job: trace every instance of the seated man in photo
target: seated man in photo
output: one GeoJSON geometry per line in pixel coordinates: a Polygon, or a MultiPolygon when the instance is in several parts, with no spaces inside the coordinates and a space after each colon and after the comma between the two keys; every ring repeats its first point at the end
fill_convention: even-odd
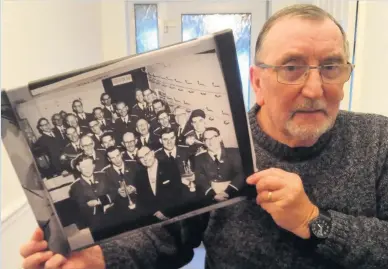
{"type": "Polygon", "coordinates": [[[126,161],[131,161],[136,162],[137,160],[137,149],[138,151],[137,144],[138,140],[135,135],[135,134],[131,132],[128,132],[123,135],[123,139],[122,144],[124,148],[123,155],[123,159],[126,161]]]}
{"type": "Polygon", "coordinates": [[[104,173],[94,173],[95,166],[92,157],[82,154],[77,157],[74,162],[75,168],[79,171],[80,175],[72,184],[69,191],[69,196],[77,205],[83,219],[78,221],[90,228],[92,232],[101,229],[98,227],[104,223],[104,216],[107,212],[107,210],[113,206],[114,189],[110,183],[106,178],[104,173]]]}
{"type": "Polygon", "coordinates": [[[101,125],[97,120],[93,120],[89,122],[89,127],[92,132],[91,131],[90,136],[93,140],[95,145],[95,149],[98,150],[104,151],[104,149],[101,144],[101,138],[105,132],[101,129],[101,125]]]}
{"type": "Polygon", "coordinates": [[[169,162],[158,161],[153,150],[147,146],[143,146],[138,151],[138,157],[142,166],[137,172],[135,182],[138,195],[138,204],[144,214],[152,214],[160,220],[164,220],[175,216],[177,207],[182,204],[181,196],[182,196],[184,185],[182,184],[180,175],[178,170],[169,162]]]}
{"type": "Polygon", "coordinates": [[[232,197],[237,191],[241,189],[245,182],[239,151],[237,148],[227,148],[223,146],[222,139],[219,129],[212,127],[205,128],[203,135],[204,143],[206,147],[206,151],[195,156],[195,170],[197,189],[200,195],[204,195],[211,201],[219,202],[224,201],[232,197]]]}
{"type": "Polygon", "coordinates": [[[136,130],[139,134],[137,145],[138,149],[139,148],[143,146],[147,146],[154,150],[158,149],[161,145],[159,141],[159,137],[154,134],[150,132],[150,124],[144,119],[139,119],[136,123],[136,130]]]}
{"type": "MultiPolygon", "coordinates": [[[[108,163],[108,162],[104,153],[103,152],[105,151],[97,150],[95,149],[95,145],[93,140],[91,136],[87,135],[81,137],[80,142],[80,146],[83,152],[82,154],[86,155],[92,158],[94,162],[94,167],[95,171],[101,171],[108,163]]],[[[74,164],[73,167],[75,167],[74,164]]]]}
{"type": "Polygon", "coordinates": [[[178,133],[178,126],[175,122],[171,121],[171,119],[170,114],[163,110],[158,112],[156,117],[158,122],[158,127],[152,132],[156,135],[160,137],[162,132],[162,129],[165,128],[169,128],[174,130],[175,135],[179,134],[178,133]]]}
{"type": "Polygon", "coordinates": [[[95,107],[93,110],[93,115],[95,120],[97,120],[100,126],[101,130],[106,131],[113,131],[114,129],[114,124],[111,118],[105,118],[104,111],[101,107],[95,107]]]}

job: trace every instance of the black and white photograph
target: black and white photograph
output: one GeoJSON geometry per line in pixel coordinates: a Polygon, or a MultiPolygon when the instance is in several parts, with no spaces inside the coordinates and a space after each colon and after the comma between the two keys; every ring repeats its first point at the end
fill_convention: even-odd
{"type": "Polygon", "coordinates": [[[76,250],[131,230],[179,219],[183,216],[227,205],[238,199],[246,185],[247,169],[252,169],[252,158],[241,86],[238,80],[238,69],[236,61],[222,61],[223,57],[235,57],[233,37],[227,32],[218,34],[232,45],[229,50],[227,45],[217,46],[216,35],[140,55],[33,90],[30,97],[17,100],[21,93],[8,93],[16,103],[14,109],[36,164],[39,173],[71,249],[76,250]]]}

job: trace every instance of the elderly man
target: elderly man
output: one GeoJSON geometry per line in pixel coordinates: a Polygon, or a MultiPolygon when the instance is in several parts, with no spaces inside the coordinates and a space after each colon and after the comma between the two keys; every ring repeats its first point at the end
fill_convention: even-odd
{"type": "Polygon", "coordinates": [[[168,227],[131,235],[117,241],[88,249],[68,259],[48,253],[43,259],[40,253],[34,254],[37,250],[44,251],[43,236],[40,230],[35,233],[32,241],[22,248],[22,253],[26,257],[24,267],[28,269],[45,260],[48,268],[65,268],[76,267],[81,264],[78,268],[120,268],[137,267],[158,268],[163,267],[160,257],[167,256],[176,263],[164,268],[178,268],[192,258],[192,251],[203,239],[207,252],[206,268],[322,268],[388,268],[388,119],[382,116],[349,112],[338,110],[344,95],[343,85],[350,77],[352,67],[348,62],[348,48],[344,31],[338,22],[328,13],[312,5],[296,5],[279,11],[266,22],[257,40],[255,66],[250,69],[250,76],[257,103],[249,113],[258,172],[248,178],[246,182],[256,186],[258,193],[256,201],[245,201],[182,223],[182,234],[170,231],[168,227]],[[151,239],[151,232],[155,237],[162,241],[151,239]]]}

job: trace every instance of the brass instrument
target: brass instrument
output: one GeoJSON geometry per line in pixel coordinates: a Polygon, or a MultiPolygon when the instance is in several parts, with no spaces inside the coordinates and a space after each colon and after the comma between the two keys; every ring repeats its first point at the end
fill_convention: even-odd
{"type": "Polygon", "coordinates": [[[181,176],[185,179],[189,181],[188,188],[189,186],[190,192],[196,192],[196,187],[194,181],[195,179],[194,174],[191,168],[190,160],[188,160],[186,164],[184,160],[183,162],[184,174],[181,176]]]}
{"type": "Polygon", "coordinates": [[[129,203],[128,208],[131,209],[131,210],[136,208],[136,204],[134,203],[130,197],[130,193],[128,192],[127,187],[125,180],[122,180],[120,184],[122,188],[124,188],[127,198],[129,203]]]}

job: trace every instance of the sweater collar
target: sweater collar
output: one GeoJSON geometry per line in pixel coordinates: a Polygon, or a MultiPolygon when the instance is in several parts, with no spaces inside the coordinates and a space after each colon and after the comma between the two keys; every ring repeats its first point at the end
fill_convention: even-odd
{"type": "Polygon", "coordinates": [[[322,151],[329,143],[335,128],[335,126],[330,130],[322,135],[314,145],[310,147],[289,147],[289,146],[279,142],[271,137],[263,131],[257,122],[256,115],[260,108],[256,103],[255,105],[249,112],[249,119],[250,127],[252,132],[253,140],[256,144],[273,155],[277,158],[287,161],[302,161],[313,158],[319,155],[322,151]]]}

